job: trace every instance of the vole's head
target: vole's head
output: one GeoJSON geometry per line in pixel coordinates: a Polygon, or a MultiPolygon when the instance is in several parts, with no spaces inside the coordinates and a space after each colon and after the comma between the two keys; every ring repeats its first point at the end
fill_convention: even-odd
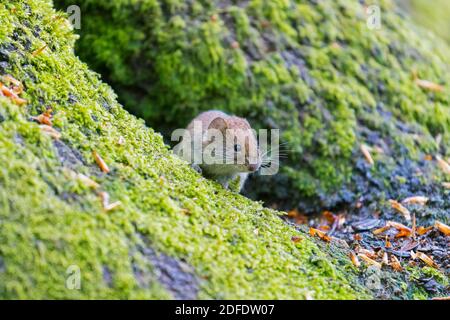
{"type": "Polygon", "coordinates": [[[217,167],[225,172],[234,173],[240,172],[241,173],[249,172],[249,173],[258,171],[261,166],[261,157],[255,132],[251,127],[247,120],[233,116],[227,117],[218,117],[211,121],[208,132],[207,137],[204,141],[203,148],[211,148],[212,144],[217,143],[221,137],[222,146],[211,152],[223,160],[223,165],[217,167]]]}

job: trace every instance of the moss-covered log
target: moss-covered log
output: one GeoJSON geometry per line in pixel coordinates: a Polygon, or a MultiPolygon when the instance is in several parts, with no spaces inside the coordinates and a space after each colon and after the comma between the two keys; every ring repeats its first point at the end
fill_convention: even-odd
{"type": "MultiPolygon", "coordinates": [[[[100,1],[76,0],[82,11],[82,25],[78,53],[97,71],[101,72],[114,87],[129,110],[146,119],[150,125],[160,131],[184,126],[200,110],[219,108],[248,118],[260,128],[281,128],[288,155],[279,175],[247,186],[247,193],[256,199],[265,200],[286,209],[297,207],[309,211],[325,208],[340,208],[362,202],[364,210],[373,205],[386,211],[385,199],[402,199],[422,192],[435,200],[424,216],[434,215],[446,220],[449,203],[440,182],[449,178],[437,169],[436,161],[426,161],[430,155],[449,156],[450,134],[450,91],[449,48],[444,42],[419,28],[390,1],[379,1],[381,29],[368,28],[367,6],[374,2],[348,0],[330,1],[291,1],[285,0],[263,1],[188,1],[180,0],[100,1]],[[420,86],[414,77],[415,72],[418,77],[446,87],[442,92],[434,92],[420,86]],[[360,149],[363,144],[370,146],[375,165],[368,164],[360,149]]],[[[61,7],[74,1],[57,0],[61,7]]]]}
{"type": "Polygon", "coordinates": [[[303,232],[283,222],[279,212],[269,210],[202,177],[170,152],[160,136],[122,108],[111,89],[74,56],[73,49],[75,37],[63,15],[55,11],[48,0],[0,1],[0,76],[4,88],[12,87],[27,104],[3,91],[0,101],[0,298],[288,298],[368,298],[372,296],[360,281],[348,258],[336,243],[325,245],[317,242],[303,232]],[[102,172],[94,159],[93,150],[101,157],[109,168],[109,173],[102,172]],[[22,94],[18,84],[7,73],[25,85],[22,94]],[[37,117],[42,114],[54,116],[51,120],[37,117]],[[78,291],[76,278],[79,271],[81,282],[78,291]],[[43,128],[36,120],[53,125],[43,128]]]}

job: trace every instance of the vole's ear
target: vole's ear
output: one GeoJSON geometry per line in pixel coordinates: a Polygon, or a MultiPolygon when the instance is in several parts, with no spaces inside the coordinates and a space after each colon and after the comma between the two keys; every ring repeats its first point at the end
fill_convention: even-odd
{"type": "Polygon", "coordinates": [[[208,128],[209,129],[215,129],[220,131],[224,131],[227,129],[227,125],[226,121],[222,118],[221,117],[217,117],[211,122],[208,128]]]}

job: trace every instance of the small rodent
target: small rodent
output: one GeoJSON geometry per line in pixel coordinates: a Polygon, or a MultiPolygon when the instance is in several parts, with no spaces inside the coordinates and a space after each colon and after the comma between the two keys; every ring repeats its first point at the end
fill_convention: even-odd
{"type": "Polygon", "coordinates": [[[237,183],[237,188],[240,193],[250,173],[258,171],[262,162],[257,138],[249,123],[246,119],[229,115],[221,111],[211,110],[202,113],[192,120],[187,129],[191,136],[194,136],[194,131],[195,123],[201,123],[201,134],[202,138],[201,147],[202,156],[210,144],[216,140],[208,132],[209,129],[215,129],[222,133],[223,137],[223,152],[217,156],[222,160],[220,163],[207,164],[203,162],[195,165],[192,160],[190,161],[193,166],[198,166],[204,176],[216,180],[226,188],[230,188],[233,182],[237,183]]]}

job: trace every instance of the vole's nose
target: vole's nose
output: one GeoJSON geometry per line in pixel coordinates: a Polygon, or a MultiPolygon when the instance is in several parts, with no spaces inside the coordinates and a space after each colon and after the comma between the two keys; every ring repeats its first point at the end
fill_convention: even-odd
{"type": "Polygon", "coordinates": [[[254,172],[258,170],[259,169],[259,165],[257,164],[249,164],[248,166],[248,170],[252,172],[254,172]]]}

